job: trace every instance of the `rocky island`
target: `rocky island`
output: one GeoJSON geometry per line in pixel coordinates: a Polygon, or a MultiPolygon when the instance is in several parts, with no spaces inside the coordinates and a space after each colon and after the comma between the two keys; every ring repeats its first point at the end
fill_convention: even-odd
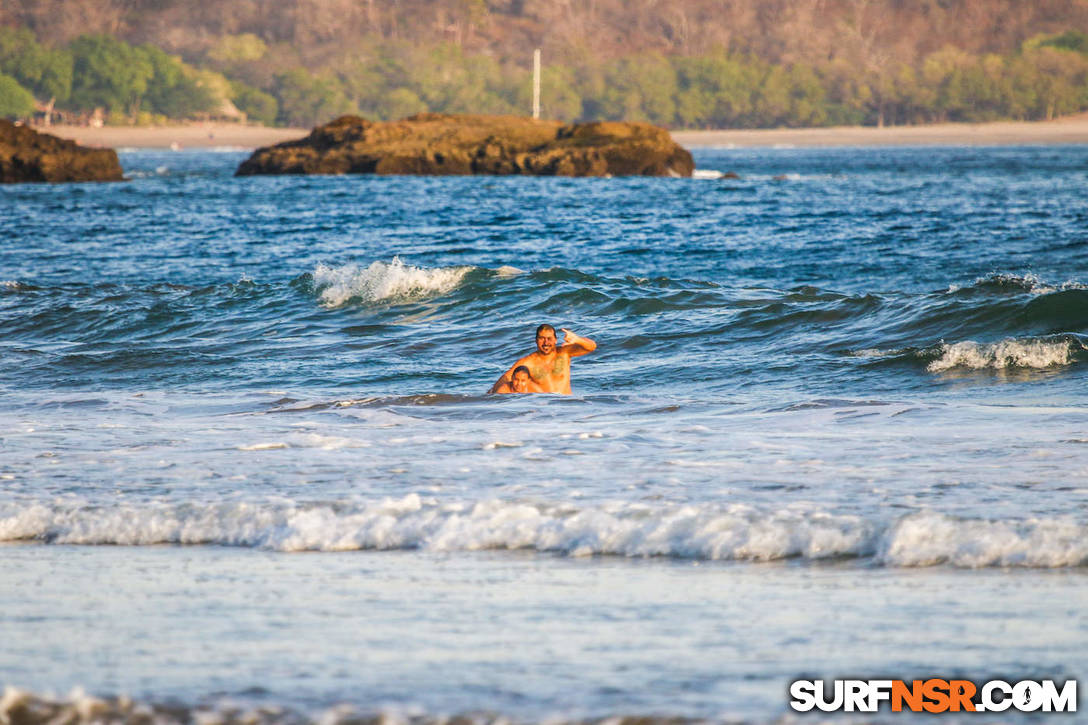
{"type": "Polygon", "coordinates": [[[694,166],[691,154],[674,142],[667,130],[646,123],[602,122],[570,124],[512,116],[462,115],[423,113],[396,122],[374,122],[355,116],[345,116],[314,129],[308,137],[256,150],[235,172],[240,176],[262,174],[337,174],[360,173],[434,175],[535,175],[584,176],[691,176],[694,166]]]}
{"type": "Polygon", "coordinates": [[[91,149],[80,146],[74,141],[63,139],[0,119],[0,183],[43,182],[118,181],[123,179],[121,167],[116,152],[111,149],[91,149]]]}

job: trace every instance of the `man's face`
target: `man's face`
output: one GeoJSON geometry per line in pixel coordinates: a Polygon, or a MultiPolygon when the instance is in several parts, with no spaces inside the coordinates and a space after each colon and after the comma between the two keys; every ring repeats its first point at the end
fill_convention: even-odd
{"type": "Polygon", "coordinates": [[[539,353],[548,354],[555,350],[557,340],[555,332],[551,330],[544,330],[536,336],[536,342],[539,353]]]}
{"type": "Polygon", "coordinates": [[[529,393],[529,375],[524,372],[515,373],[511,381],[511,386],[515,393],[529,393]]]}

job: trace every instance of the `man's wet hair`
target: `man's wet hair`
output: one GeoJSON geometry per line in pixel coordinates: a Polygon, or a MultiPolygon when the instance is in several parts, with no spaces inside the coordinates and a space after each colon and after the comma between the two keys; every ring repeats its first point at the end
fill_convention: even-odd
{"type": "Polygon", "coordinates": [[[545,323],[540,325],[539,325],[536,331],[536,336],[539,337],[544,330],[551,331],[555,336],[556,332],[554,327],[549,324],[545,323]]]}
{"type": "Polygon", "coordinates": [[[523,372],[531,379],[532,377],[529,368],[523,365],[516,367],[511,375],[511,380],[519,374],[517,373],[523,372]]]}

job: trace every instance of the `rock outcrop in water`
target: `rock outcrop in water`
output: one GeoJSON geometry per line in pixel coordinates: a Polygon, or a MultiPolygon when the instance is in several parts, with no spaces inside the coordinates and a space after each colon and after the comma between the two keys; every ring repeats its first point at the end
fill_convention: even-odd
{"type": "Polygon", "coordinates": [[[121,167],[116,152],[111,149],[92,149],[83,147],[70,140],[63,139],[0,119],[0,183],[37,182],[118,181],[123,179],[121,167]]]}
{"type": "Polygon", "coordinates": [[[665,176],[691,176],[694,166],[691,154],[673,141],[667,130],[644,123],[608,122],[569,124],[511,116],[457,115],[422,113],[396,122],[372,122],[356,116],[346,116],[314,129],[308,137],[257,150],[237,171],[237,175],[274,174],[334,174],[359,173],[441,175],[467,175],[471,174],[591,176],[624,175],[665,176]]]}

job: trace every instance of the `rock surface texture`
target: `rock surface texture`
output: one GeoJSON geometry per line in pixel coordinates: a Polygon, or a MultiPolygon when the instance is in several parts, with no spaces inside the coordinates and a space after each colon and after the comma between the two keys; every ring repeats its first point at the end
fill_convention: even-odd
{"type": "Polygon", "coordinates": [[[0,118],[0,183],[37,182],[118,181],[123,179],[121,167],[116,152],[111,149],[91,149],[80,146],[73,141],[38,132],[26,127],[16,125],[0,118]]]}
{"type": "Polygon", "coordinates": [[[335,174],[358,173],[441,175],[493,174],[511,175],[604,176],[608,175],[691,176],[694,166],[691,154],[673,141],[667,130],[644,123],[604,122],[565,125],[557,121],[542,121],[513,116],[457,115],[422,113],[396,122],[375,122],[349,115],[314,129],[308,137],[259,149],[237,169],[237,175],[274,174],[335,174]]]}

